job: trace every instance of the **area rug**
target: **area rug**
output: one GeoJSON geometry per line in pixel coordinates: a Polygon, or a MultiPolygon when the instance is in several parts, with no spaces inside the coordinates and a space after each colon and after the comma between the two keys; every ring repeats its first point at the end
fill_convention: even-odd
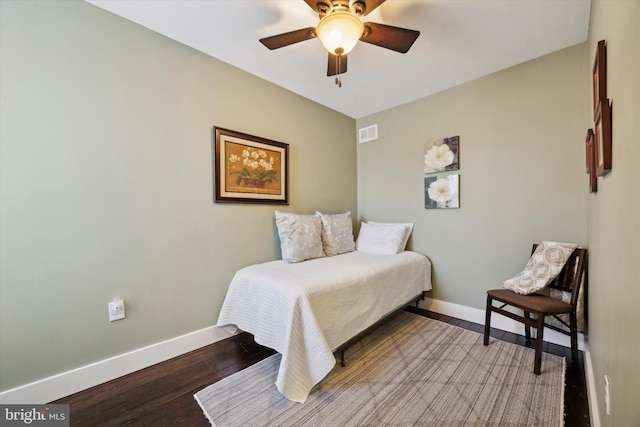
{"type": "Polygon", "coordinates": [[[346,367],[337,366],[311,392],[304,404],[289,401],[277,391],[274,385],[281,356],[277,354],[215,383],[194,395],[213,426],[412,426],[563,426],[565,358],[543,353],[541,375],[533,374],[534,350],[494,339],[485,348],[481,334],[411,313],[401,312],[346,351],[346,367]]]}

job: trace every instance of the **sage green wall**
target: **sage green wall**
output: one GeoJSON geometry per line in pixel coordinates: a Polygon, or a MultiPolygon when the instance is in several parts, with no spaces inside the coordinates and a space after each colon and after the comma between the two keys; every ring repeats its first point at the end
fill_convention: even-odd
{"type": "MultiPolygon", "coordinates": [[[[589,58],[584,67],[584,74],[590,75],[598,40],[607,40],[607,90],[612,106],[612,171],[598,181],[598,192],[588,199],[588,241],[590,249],[590,284],[589,307],[590,312],[589,343],[593,365],[597,398],[591,405],[597,405],[601,423],[605,427],[640,426],[640,362],[640,333],[637,328],[640,323],[640,273],[638,267],[640,259],[640,69],[640,1],[592,1],[591,22],[589,40],[589,58]],[[611,414],[607,416],[604,404],[604,375],[609,375],[611,391],[611,414]]],[[[584,121],[592,127],[592,116],[588,114],[584,121]]]]}
{"type": "Polygon", "coordinates": [[[1,169],[0,233],[0,390],[4,390],[215,324],[229,282],[238,267],[281,257],[273,218],[275,209],[311,214],[316,209],[333,212],[356,211],[356,149],[354,120],[328,109],[82,1],[1,1],[0,17],[1,169]],[[214,205],[212,181],[212,128],[216,125],[290,144],[291,206],[214,205]],[[127,319],[112,323],[107,322],[107,303],[118,295],[126,300],[127,319]]]}
{"type": "Polygon", "coordinates": [[[584,120],[589,103],[588,76],[583,75],[588,47],[584,43],[398,107],[357,120],[357,128],[378,123],[379,140],[358,145],[358,212],[360,219],[369,220],[415,222],[411,244],[412,249],[430,256],[433,264],[433,298],[484,310],[487,289],[496,287],[522,269],[528,258],[531,243],[543,240],[568,241],[586,245],[586,207],[588,194],[585,167],[584,142],[586,131],[584,120]],[[424,205],[424,143],[453,135],[460,135],[460,209],[426,209],[424,205]]]}

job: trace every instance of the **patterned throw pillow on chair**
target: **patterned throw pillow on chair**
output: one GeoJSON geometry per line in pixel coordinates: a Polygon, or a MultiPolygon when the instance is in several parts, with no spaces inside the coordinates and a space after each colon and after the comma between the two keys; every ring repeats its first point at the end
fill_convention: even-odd
{"type": "Polygon", "coordinates": [[[526,295],[534,293],[542,289],[554,280],[561,271],[569,257],[578,245],[570,243],[550,242],[544,241],[539,244],[522,272],[504,282],[504,287],[520,294],[526,295]]]}

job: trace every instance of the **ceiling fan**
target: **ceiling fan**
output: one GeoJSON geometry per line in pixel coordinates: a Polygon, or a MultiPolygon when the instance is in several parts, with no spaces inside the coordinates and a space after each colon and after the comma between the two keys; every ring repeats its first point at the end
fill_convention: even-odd
{"type": "Polygon", "coordinates": [[[370,22],[363,23],[359,17],[365,16],[382,4],[386,0],[304,0],[311,8],[319,14],[320,21],[316,27],[310,27],[264,38],[258,41],[271,50],[318,37],[329,53],[327,76],[336,76],[336,84],[341,87],[340,75],[347,72],[347,55],[356,44],[358,40],[402,53],[406,53],[411,47],[419,35],[419,31],[370,22]]]}

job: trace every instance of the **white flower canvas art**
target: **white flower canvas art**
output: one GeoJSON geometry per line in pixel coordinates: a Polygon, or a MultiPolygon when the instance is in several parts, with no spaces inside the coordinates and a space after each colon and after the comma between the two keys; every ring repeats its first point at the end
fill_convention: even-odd
{"type": "Polygon", "coordinates": [[[446,171],[457,170],[459,169],[459,136],[455,136],[451,137],[445,138],[425,143],[424,166],[424,173],[427,174],[446,171]]]}
{"type": "Polygon", "coordinates": [[[429,177],[425,177],[424,181],[425,185],[425,209],[459,208],[459,174],[449,174],[449,175],[429,177]]]}

